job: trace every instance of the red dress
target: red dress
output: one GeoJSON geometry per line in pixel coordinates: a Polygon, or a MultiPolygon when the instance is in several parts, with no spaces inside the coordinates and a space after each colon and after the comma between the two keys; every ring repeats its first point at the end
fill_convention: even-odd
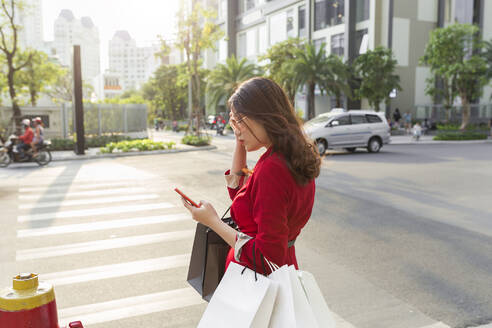
{"type": "MultiPolygon", "coordinates": [[[[268,265],[266,266],[267,272],[263,272],[260,253],[266,258],[279,266],[286,264],[298,266],[295,254],[295,246],[288,248],[288,242],[296,239],[302,229],[310,217],[314,201],[315,191],[315,184],[314,179],[302,187],[297,183],[288,168],[283,156],[274,152],[269,148],[261,157],[257,163],[252,174],[245,184],[241,186],[242,180],[237,189],[227,188],[232,199],[231,216],[238,225],[241,232],[252,237],[242,248],[239,263],[253,269],[253,243],[255,243],[257,271],[261,273],[269,273],[268,265]]],[[[234,258],[234,249],[231,248],[226,261],[226,268],[231,261],[236,262],[234,258]]]]}

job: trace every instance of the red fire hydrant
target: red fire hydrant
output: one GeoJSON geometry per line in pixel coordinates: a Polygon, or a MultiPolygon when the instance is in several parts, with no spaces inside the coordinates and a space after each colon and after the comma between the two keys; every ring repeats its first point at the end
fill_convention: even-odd
{"type": "MultiPolygon", "coordinates": [[[[33,328],[59,328],[55,296],[53,286],[45,282],[38,282],[38,274],[28,273],[22,273],[13,278],[13,286],[0,291],[0,328],[22,328],[26,327],[33,328]]],[[[80,322],[72,322],[69,327],[84,328],[80,322]]]]}

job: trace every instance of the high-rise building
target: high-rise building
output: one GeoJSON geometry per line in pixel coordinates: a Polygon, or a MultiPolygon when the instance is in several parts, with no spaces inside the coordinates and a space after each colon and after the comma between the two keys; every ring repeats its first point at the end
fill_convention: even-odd
{"type": "Polygon", "coordinates": [[[31,48],[42,51],[44,47],[43,38],[43,25],[42,4],[42,0],[29,0],[25,2],[22,11],[18,12],[16,16],[16,24],[21,27],[18,36],[18,43],[21,49],[31,48]]]}
{"type": "Polygon", "coordinates": [[[154,55],[161,49],[158,45],[143,47],[138,47],[135,40],[132,39],[128,31],[120,30],[115,33],[113,37],[109,42],[109,70],[120,77],[120,84],[124,90],[138,89],[151,77],[154,72],[161,64],[161,59],[154,55]]]}
{"type": "MultiPolygon", "coordinates": [[[[488,40],[492,39],[492,19],[484,19],[492,17],[492,1],[477,0],[279,0],[215,0],[214,6],[218,11],[217,22],[225,33],[224,38],[217,43],[215,56],[205,61],[207,68],[213,68],[217,62],[224,62],[230,55],[256,62],[259,55],[264,54],[269,47],[290,37],[299,37],[311,41],[318,47],[325,42],[327,54],[335,54],[343,57],[348,61],[352,61],[361,54],[378,46],[390,47],[398,63],[396,69],[403,90],[397,93],[395,98],[391,100],[391,108],[399,108],[402,112],[413,111],[414,117],[423,114],[422,105],[430,105],[433,101],[425,92],[426,80],[430,75],[429,68],[421,65],[419,60],[423,55],[431,30],[455,23],[473,23],[480,27],[483,39],[488,40]]],[[[318,89],[316,97],[316,114],[328,111],[335,105],[332,98],[320,95],[318,89]]],[[[350,102],[344,105],[349,108],[370,108],[366,100],[360,102],[350,102]]],[[[306,95],[301,93],[297,96],[296,107],[304,109],[306,105],[306,95]]],[[[488,104],[492,88],[486,87],[481,101],[488,104]]]]}
{"type": "Polygon", "coordinates": [[[100,45],[99,32],[97,28],[93,23],[90,17],[83,17],[77,20],[71,10],[63,9],[54,24],[54,40],[53,47],[55,48],[58,59],[62,65],[72,66],[72,59],[73,45],[81,45],[81,51],[82,79],[88,83],[92,83],[93,79],[100,74],[100,45]]]}

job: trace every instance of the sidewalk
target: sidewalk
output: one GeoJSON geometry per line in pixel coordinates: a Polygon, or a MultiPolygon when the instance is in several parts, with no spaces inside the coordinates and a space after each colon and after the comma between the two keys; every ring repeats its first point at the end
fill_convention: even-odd
{"type": "Polygon", "coordinates": [[[82,160],[106,158],[123,157],[136,156],[155,155],[173,153],[196,151],[214,150],[217,147],[212,145],[208,146],[197,147],[183,144],[181,142],[184,133],[175,133],[168,131],[161,131],[157,132],[149,129],[148,134],[149,139],[156,141],[164,141],[168,142],[171,141],[176,142],[175,149],[165,150],[151,151],[133,152],[105,154],[100,154],[100,148],[90,148],[86,150],[84,155],[78,155],[73,151],[51,151],[52,155],[52,161],[59,161],[82,160]]]}
{"type": "Polygon", "coordinates": [[[419,141],[414,140],[411,135],[404,135],[402,136],[391,136],[390,140],[390,144],[395,145],[406,145],[429,144],[473,144],[492,143],[492,139],[490,138],[483,140],[474,140],[452,141],[441,141],[433,140],[433,136],[421,136],[419,141]]]}

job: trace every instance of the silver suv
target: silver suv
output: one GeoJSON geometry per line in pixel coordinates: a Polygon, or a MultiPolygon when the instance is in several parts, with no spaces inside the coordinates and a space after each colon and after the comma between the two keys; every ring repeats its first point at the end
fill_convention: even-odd
{"type": "Polygon", "coordinates": [[[337,112],[324,113],[309,121],[304,124],[305,131],[309,137],[316,141],[320,155],[323,155],[327,149],[342,148],[353,153],[359,147],[364,147],[370,152],[379,152],[383,145],[390,143],[390,127],[383,113],[371,111],[355,110],[351,110],[343,113],[337,112]]]}

